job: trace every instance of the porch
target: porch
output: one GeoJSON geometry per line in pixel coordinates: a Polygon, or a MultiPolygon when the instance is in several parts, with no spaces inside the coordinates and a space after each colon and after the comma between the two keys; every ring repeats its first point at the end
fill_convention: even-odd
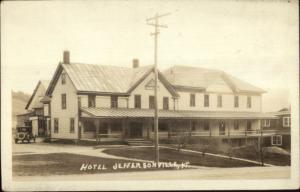
{"type": "MultiPolygon", "coordinates": [[[[195,137],[241,138],[256,137],[276,134],[276,130],[261,131],[261,119],[277,118],[265,115],[267,114],[248,112],[203,112],[177,111],[161,110],[159,113],[159,139],[172,139],[184,136],[195,137]]],[[[82,113],[80,122],[81,126],[81,139],[93,139],[100,142],[103,141],[124,141],[130,139],[141,139],[150,140],[154,138],[153,115],[154,111],[149,109],[124,109],[96,108],[82,108],[82,113]]]]}

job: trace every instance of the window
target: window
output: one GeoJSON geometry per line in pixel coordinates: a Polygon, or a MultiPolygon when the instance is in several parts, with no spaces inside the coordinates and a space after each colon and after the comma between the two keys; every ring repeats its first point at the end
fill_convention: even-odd
{"type": "Polygon", "coordinates": [[[154,109],[155,107],[155,105],[154,98],[155,100],[154,96],[149,96],[149,109],[154,109]]]}
{"type": "Polygon", "coordinates": [[[290,127],[291,124],[290,120],[291,122],[291,118],[289,117],[283,117],[283,127],[290,127]]]}
{"type": "Polygon", "coordinates": [[[239,130],[239,121],[238,120],[234,120],[234,130],[239,130]]]}
{"type": "Polygon", "coordinates": [[[239,107],[239,96],[234,96],[234,107],[237,108],[239,107]]]}
{"type": "Polygon", "coordinates": [[[54,118],[54,133],[58,133],[59,127],[59,122],[58,118],[54,118]]]}
{"type": "Polygon", "coordinates": [[[196,105],[195,100],[195,94],[190,94],[190,106],[193,107],[196,105]]]}
{"type": "Polygon", "coordinates": [[[222,95],[218,95],[217,100],[217,107],[221,108],[222,106],[222,95]]]}
{"type": "Polygon", "coordinates": [[[168,110],[169,108],[169,98],[167,97],[163,97],[163,108],[164,110],[168,110]]]}
{"type": "Polygon", "coordinates": [[[204,107],[209,107],[209,95],[205,94],[207,95],[204,95],[204,107]]]}
{"type": "Polygon", "coordinates": [[[137,108],[141,108],[141,95],[134,95],[134,107],[137,108]]]}
{"type": "Polygon", "coordinates": [[[96,131],[96,127],[93,121],[85,121],[84,124],[84,132],[92,132],[96,131]]]}
{"type": "Polygon", "coordinates": [[[75,130],[74,126],[75,122],[74,118],[70,118],[70,133],[74,133],[75,130]]]}
{"type": "Polygon", "coordinates": [[[66,84],[66,73],[62,73],[61,76],[61,82],[62,84],[66,84]]]}
{"type": "Polygon", "coordinates": [[[204,121],[204,130],[207,131],[210,129],[209,125],[209,121],[204,121]]]}
{"type": "Polygon", "coordinates": [[[262,125],[264,127],[270,127],[270,120],[266,119],[268,120],[263,120],[262,125]]]}
{"type": "Polygon", "coordinates": [[[252,105],[251,96],[247,96],[247,108],[251,108],[252,105]]]}
{"type": "Polygon", "coordinates": [[[280,135],[275,135],[271,137],[271,144],[274,145],[281,146],[282,144],[282,136],[280,135]]]}
{"type": "Polygon", "coordinates": [[[95,107],[96,101],[95,103],[96,97],[95,95],[88,95],[88,107],[95,107]]]}
{"type": "Polygon", "coordinates": [[[62,104],[61,102],[62,105],[62,109],[66,109],[66,94],[61,94],[61,100],[62,104]]]}
{"type": "Polygon", "coordinates": [[[111,96],[111,108],[118,108],[118,96],[111,96]]]}

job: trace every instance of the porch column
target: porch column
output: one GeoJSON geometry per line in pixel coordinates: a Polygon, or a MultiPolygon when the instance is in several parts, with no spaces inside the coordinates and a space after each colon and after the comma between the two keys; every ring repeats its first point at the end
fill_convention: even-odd
{"type": "MultiPolygon", "coordinates": [[[[231,145],[230,132],[230,123],[228,123],[229,126],[227,126],[228,128],[228,143],[231,147],[231,145]]],[[[225,122],[225,127],[226,125],[226,120],[225,122]]],[[[227,121],[230,122],[230,120],[227,121]]]]}
{"type": "Polygon", "coordinates": [[[145,120],[147,121],[147,139],[150,139],[150,135],[151,123],[149,119],[145,120]]]}
{"type": "Polygon", "coordinates": [[[245,129],[245,143],[247,146],[248,142],[247,131],[247,128],[248,120],[244,121],[246,122],[245,129]]]}
{"type": "Polygon", "coordinates": [[[171,137],[172,127],[172,121],[168,121],[168,139],[172,138],[171,137]]]}
{"type": "Polygon", "coordinates": [[[78,140],[77,140],[78,142],[81,138],[82,134],[82,126],[81,113],[81,109],[80,111],[81,105],[81,97],[78,96],[78,102],[77,100],[78,104],[78,140]]]}
{"type": "Polygon", "coordinates": [[[128,122],[127,118],[126,118],[122,120],[122,140],[125,140],[126,136],[127,137],[126,133],[128,129],[128,122]]]}
{"type": "Polygon", "coordinates": [[[95,124],[96,128],[96,141],[97,143],[100,142],[99,131],[100,123],[100,119],[96,119],[96,126],[95,124]]]}
{"type": "Polygon", "coordinates": [[[192,120],[189,120],[189,135],[191,138],[192,126],[192,120]]]}
{"type": "Polygon", "coordinates": [[[109,120],[108,123],[108,128],[107,135],[108,133],[107,137],[109,138],[111,133],[111,120],[109,120]]]}
{"type": "Polygon", "coordinates": [[[210,121],[208,120],[204,120],[208,122],[205,123],[208,123],[209,131],[209,136],[211,137],[212,136],[212,132],[211,127],[212,127],[210,121]]]}

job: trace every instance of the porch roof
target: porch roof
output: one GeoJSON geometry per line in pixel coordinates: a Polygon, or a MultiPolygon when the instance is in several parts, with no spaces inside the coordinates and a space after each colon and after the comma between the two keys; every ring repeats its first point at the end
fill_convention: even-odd
{"type": "MultiPolygon", "coordinates": [[[[193,119],[276,119],[279,118],[271,114],[256,112],[242,112],[220,111],[198,111],[176,110],[177,111],[171,110],[159,110],[158,114],[159,118],[163,118],[165,119],[170,118],[193,119]]],[[[82,117],[105,118],[150,118],[154,117],[154,109],[139,109],[117,108],[118,109],[110,108],[95,108],[81,107],[81,111],[83,112],[82,117]]]]}

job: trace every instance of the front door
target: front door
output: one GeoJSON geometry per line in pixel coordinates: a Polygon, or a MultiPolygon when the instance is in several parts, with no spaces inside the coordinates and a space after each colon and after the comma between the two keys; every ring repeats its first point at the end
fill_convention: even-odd
{"type": "Polygon", "coordinates": [[[101,122],[99,129],[99,134],[101,134],[101,138],[107,138],[108,136],[108,123],[106,122],[102,123],[101,122]]]}
{"type": "Polygon", "coordinates": [[[219,124],[219,134],[221,135],[225,135],[225,122],[224,121],[220,121],[219,124]]]}
{"type": "Polygon", "coordinates": [[[134,122],[132,123],[130,123],[130,138],[140,138],[142,137],[143,125],[142,123],[134,122]]]}

